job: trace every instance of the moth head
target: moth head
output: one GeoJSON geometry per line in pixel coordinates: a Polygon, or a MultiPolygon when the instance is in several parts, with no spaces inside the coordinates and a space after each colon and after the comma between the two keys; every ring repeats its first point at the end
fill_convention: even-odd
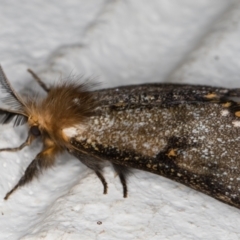
{"type": "Polygon", "coordinates": [[[34,137],[37,137],[41,135],[41,132],[38,126],[37,125],[33,125],[32,127],[31,125],[30,132],[34,137]]]}
{"type": "Polygon", "coordinates": [[[45,97],[38,97],[23,99],[14,91],[0,67],[0,101],[5,102],[5,107],[0,110],[0,123],[5,124],[12,120],[15,120],[15,125],[19,125],[27,122],[29,126],[29,133],[34,138],[41,136],[44,139],[51,140],[54,144],[62,146],[65,145],[67,140],[63,133],[63,129],[76,126],[80,124],[84,124],[86,120],[92,113],[96,105],[96,103],[92,96],[91,92],[89,92],[89,84],[80,84],[76,82],[70,81],[52,87],[45,97]]]}
{"type": "Polygon", "coordinates": [[[55,144],[65,145],[67,140],[63,132],[64,129],[78,125],[84,124],[89,116],[91,116],[96,105],[95,101],[92,96],[91,92],[88,91],[88,86],[85,84],[77,84],[72,81],[68,81],[68,82],[60,84],[51,88],[46,97],[42,98],[30,99],[26,104],[26,112],[28,116],[28,122],[30,129],[31,134],[36,137],[40,136],[51,139],[55,144]]]}
{"type": "Polygon", "coordinates": [[[39,127],[39,124],[36,118],[34,120],[32,116],[29,116],[28,118],[28,122],[29,128],[30,126],[29,133],[34,137],[38,137],[42,135],[42,130],[40,125],[39,127]]]}

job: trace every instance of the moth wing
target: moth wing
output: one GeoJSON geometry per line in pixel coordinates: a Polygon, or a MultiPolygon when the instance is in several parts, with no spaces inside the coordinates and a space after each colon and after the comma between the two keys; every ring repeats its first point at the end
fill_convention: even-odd
{"type": "Polygon", "coordinates": [[[153,85],[140,85],[101,90],[93,93],[99,104],[95,114],[85,124],[85,130],[82,126],[70,135],[70,143],[76,154],[80,152],[97,159],[103,159],[115,164],[147,171],[172,179],[211,196],[230,205],[240,208],[239,183],[240,166],[239,162],[240,126],[240,105],[238,101],[240,94],[240,89],[231,89],[189,85],[168,85],[157,84],[153,85]]]}
{"type": "Polygon", "coordinates": [[[141,105],[150,107],[157,106],[164,107],[174,105],[181,103],[190,103],[192,104],[200,102],[224,102],[229,101],[240,102],[240,89],[231,89],[218,87],[218,88],[209,86],[199,85],[177,84],[152,83],[152,84],[133,85],[117,87],[118,88],[103,89],[96,91],[92,92],[94,97],[98,102],[101,107],[121,110],[125,109],[134,108],[141,105]]]}

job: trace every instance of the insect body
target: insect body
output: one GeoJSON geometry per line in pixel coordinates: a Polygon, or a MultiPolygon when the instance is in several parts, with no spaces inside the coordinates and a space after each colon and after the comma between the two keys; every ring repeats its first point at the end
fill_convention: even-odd
{"type": "Polygon", "coordinates": [[[0,83],[1,99],[5,105],[1,110],[0,122],[3,124],[13,120],[17,126],[26,122],[29,126],[29,134],[27,140],[19,148],[1,150],[18,150],[31,143],[36,137],[41,137],[43,142],[43,149],[27,168],[24,175],[17,184],[5,197],[6,200],[14,190],[31,181],[42,169],[53,165],[57,155],[66,150],[90,168],[94,170],[104,186],[104,193],[107,193],[107,183],[102,173],[102,169],[107,161],[111,162],[120,179],[123,186],[123,196],[127,196],[126,176],[129,167],[140,169],[164,176],[184,184],[226,203],[240,208],[240,163],[239,159],[240,133],[240,106],[237,102],[240,96],[240,89],[228,89],[203,86],[168,84],[153,84],[129,86],[95,91],[89,91],[86,85],[79,85],[72,82],[53,87],[49,89],[45,87],[47,94],[46,98],[24,99],[14,92],[1,70],[0,83]]]}

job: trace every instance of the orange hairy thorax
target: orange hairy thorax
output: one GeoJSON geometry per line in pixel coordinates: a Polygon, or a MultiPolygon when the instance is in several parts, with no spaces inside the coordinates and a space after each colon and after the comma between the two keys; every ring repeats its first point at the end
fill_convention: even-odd
{"type": "Polygon", "coordinates": [[[61,85],[51,88],[51,89],[46,97],[42,99],[38,97],[34,99],[27,100],[25,105],[26,107],[26,114],[29,116],[28,121],[29,126],[38,126],[39,130],[49,136],[50,139],[57,143],[65,142],[62,130],[69,127],[72,127],[81,123],[84,122],[86,117],[90,116],[95,106],[95,102],[92,97],[91,93],[87,91],[87,86],[83,84],[79,85],[72,83],[65,83],[61,85]]]}

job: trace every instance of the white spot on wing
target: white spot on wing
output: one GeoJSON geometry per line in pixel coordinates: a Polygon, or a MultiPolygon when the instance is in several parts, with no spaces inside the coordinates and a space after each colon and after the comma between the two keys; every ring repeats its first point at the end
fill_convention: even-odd
{"type": "Polygon", "coordinates": [[[227,110],[222,110],[221,113],[222,116],[227,116],[229,113],[229,111],[227,110]]]}
{"type": "Polygon", "coordinates": [[[74,137],[79,136],[77,135],[81,134],[81,132],[84,132],[86,128],[84,125],[80,124],[74,127],[72,127],[66,128],[62,130],[63,132],[66,136],[71,138],[74,137]]]}
{"type": "Polygon", "coordinates": [[[71,128],[66,128],[62,130],[65,135],[69,137],[75,137],[77,134],[77,128],[73,127],[69,127],[71,128]]]}
{"type": "Polygon", "coordinates": [[[234,126],[235,127],[240,127],[240,121],[234,121],[232,122],[234,126]]]}

